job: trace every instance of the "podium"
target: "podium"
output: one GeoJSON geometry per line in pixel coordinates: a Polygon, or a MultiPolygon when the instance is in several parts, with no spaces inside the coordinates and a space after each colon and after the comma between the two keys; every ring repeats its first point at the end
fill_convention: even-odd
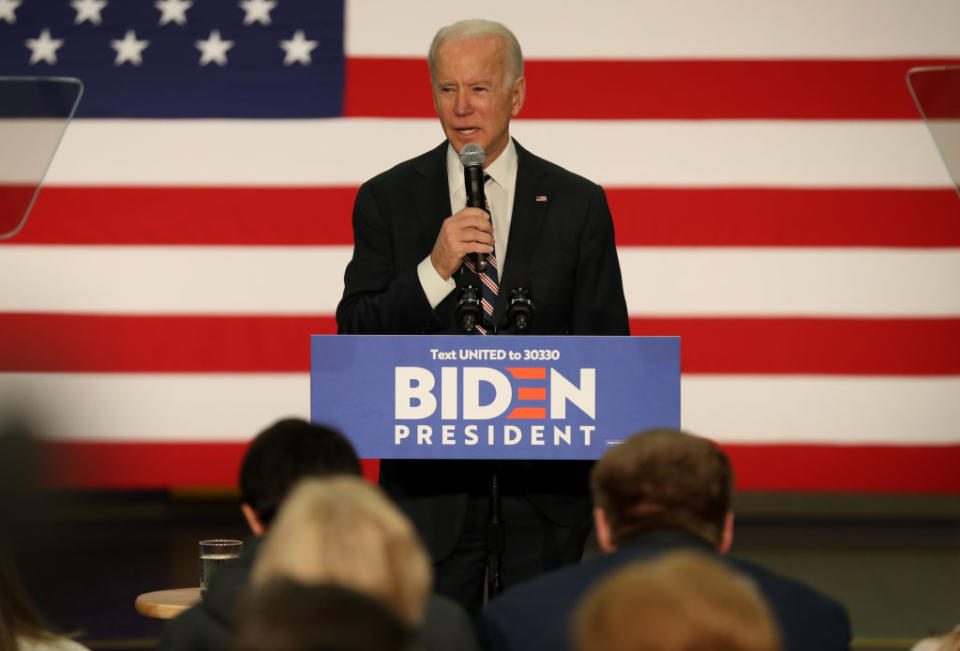
{"type": "Polygon", "coordinates": [[[653,427],[680,427],[680,342],[678,337],[472,336],[315,335],[311,343],[311,420],[339,428],[352,442],[362,458],[401,459],[540,459],[589,460],[599,458],[608,447],[639,431],[653,427]]]}
{"type": "MultiPolygon", "coordinates": [[[[360,457],[385,459],[592,460],[634,433],[654,427],[680,427],[680,342],[678,337],[386,336],[312,336],[311,349],[311,420],[336,427],[352,441],[360,457]]],[[[490,517],[487,528],[487,579],[489,596],[500,593],[505,532],[500,515],[500,472],[497,463],[490,463],[490,517]]]]}

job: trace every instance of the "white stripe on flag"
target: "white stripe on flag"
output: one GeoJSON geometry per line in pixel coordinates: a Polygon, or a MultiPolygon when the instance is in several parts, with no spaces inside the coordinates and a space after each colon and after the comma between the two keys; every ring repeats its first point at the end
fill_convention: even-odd
{"type": "MultiPolygon", "coordinates": [[[[951,181],[921,120],[899,121],[556,121],[514,121],[511,132],[532,152],[607,186],[950,187],[951,181]]],[[[436,119],[347,119],[327,120],[77,120],[70,125],[47,178],[49,184],[67,185],[228,186],[284,186],[357,185],[400,161],[418,155],[443,139],[436,119]]],[[[16,178],[19,168],[0,165],[0,179],[16,178]]]]}
{"type": "MultiPolygon", "coordinates": [[[[155,314],[333,314],[342,293],[342,274],[352,252],[349,246],[282,247],[134,246],[24,246],[0,248],[0,277],[8,279],[0,295],[0,311],[155,314]]],[[[960,250],[806,248],[802,249],[623,247],[619,250],[629,311],[634,315],[941,316],[960,314],[960,250]]]]}
{"type": "MultiPolygon", "coordinates": [[[[960,436],[955,424],[960,420],[960,378],[729,376],[693,376],[682,379],[682,425],[690,430],[726,442],[882,443],[914,444],[959,442],[960,436]]],[[[0,373],[0,392],[6,396],[27,396],[36,406],[57,405],[44,411],[43,429],[56,438],[90,440],[183,441],[248,441],[259,427],[286,415],[306,415],[310,407],[308,374],[94,374],[0,373]]]]}
{"type": "Polygon", "coordinates": [[[619,250],[629,311],[635,315],[828,315],[835,316],[960,315],[960,250],[841,248],[716,248],[624,247],[619,250]]]}
{"type": "Polygon", "coordinates": [[[956,425],[960,416],[960,377],[870,377],[856,376],[838,377],[696,375],[684,377],[682,381],[682,424],[689,430],[724,442],[883,443],[908,445],[959,442],[960,432],[956,425]]]}
{"type": "MultiPolygon", "coordinates": [[[[801,2],[772,2],[768,0],[739,0],[735,3],[708,0],[646,0],[642,2],[603,0],[557,4],[551,0],[489,0],[483,4],[483,17],[503,22],[515,32],[527,58],[626,58],[780,58],[821,57],[828,58],[941,56],[960,53],[960,4],[952,0],[805,0],[801,2]]],[[[416,0],[404,3],[402,12],[392,0],[366,0],[347,2],[345,49],[350,56],[422,57],[437,28],[464,18],[464,5],[443,0],[416,0]]]]}

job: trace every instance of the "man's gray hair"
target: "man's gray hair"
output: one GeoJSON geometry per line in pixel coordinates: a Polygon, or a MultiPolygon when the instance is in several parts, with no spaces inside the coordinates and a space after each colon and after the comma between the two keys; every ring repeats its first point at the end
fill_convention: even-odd
{"type": "Polygon", "coordinates": [[[501,37],[504,41],[506,49],[506,58],[512,74],[512,82],[523,75],[523,58],[520,45],[515,35],[505,26],[498,22],[480,19],[467,19],[441,28],[436,34],[429,49],[428,58],[431,80],[435,82],[436,72],[436,53],[441,43],[447,40],[465,40],[479,37],[492,36],[501,37]]]}

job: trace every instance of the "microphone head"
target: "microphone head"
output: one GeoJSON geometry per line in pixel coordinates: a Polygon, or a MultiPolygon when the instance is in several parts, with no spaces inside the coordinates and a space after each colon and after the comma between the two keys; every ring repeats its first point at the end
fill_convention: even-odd
{"type": "Polygon", "coordinates": [[[485,161],[485,150],[479,144],[473,143],[467,143],[462,149],[459,155],[462,163],[464,167],[474,166],[478,166],[482,167],[485,161]]]}

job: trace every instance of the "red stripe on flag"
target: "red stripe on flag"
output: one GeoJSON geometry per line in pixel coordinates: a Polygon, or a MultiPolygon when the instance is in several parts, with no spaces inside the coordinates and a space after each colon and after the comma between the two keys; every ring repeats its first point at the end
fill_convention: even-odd
{"type": "Polygon", "coordinates": [[[0,184],[0,236],[8,236],[20,226],[22,219],[35,195],[37,188],[36,184],[0,184]]]}
{"type": "Polygon", "coordinates": [[[960,203],[953,189],[902,190],[888,189],[853,190],[849,189],[650,189],[608,188],[607,193],[619,245],[669,246],[832,246],[907,247],[960,247],[960,203]]]}
{"type": "Polygon", "coordinates": [[[909,76],[909,83],[913,93],[919,100],[923,110],[924,117],[928,120],[955,120],[960,119],[960,104],[957,100],[960,95],[960,76],[956,68],[947,70],[939,69],[917,71],[909,76]]]}
{"type": "Polygon", "coordinates": [[[960,494],[960,445],[934,446],[862,445],[732,445],[722,445],[729,455],[736,474],[737,488],[742,491],[785,491],[794,492],[897,493],[960,494]]]}
{"type": "MultiPolygon", "coordinates": [[[[823,445],[724,445],[736,469],[738,489],[742,491],[783,491],[872,493],[891,492],[941,494],[960,494],[960,445],[935,446],[823,445]]],[[[47,486],[59,488],[154,489],[181,487],[236,486],[238,467],[247,444],[237,443],[121,443],[56,441],[48,444],[47,486]]],[[[375,480],[379,467],[378,460],[362,461],[365,477],[375,480]]]]}
{"type": "MultiPolygon", "coordinates": [[[[960,203],[952,189],[797,189],[607,188],[619,246],[791,246],[960,247],[960,203]]],[[[232,245],[352,245],[351,213],[356,187],[279,188],[53,187],[44,187],[23,231],[3,244],[232,245]]]]}
{"type": "Polygon", "coordinates": [[[0,314],[0,371],[87,372],[301,372],[308,370],[310,361],[310,335],[336,333],[335,317],[257,316],[138,316],[58,314],[0,314]]]}
{"type": "MultiPolygon", "coordinates": [[[[777,60],[660,60],[529,60],[524,63],[528,94],[520,118],[535,119],[920,119],[906,86],[906,73],[911,67],[956,64],[957,59],[777,60]],[[570,92],[578,88],[587,92],[570,92]]],[[[418,59],[374,58],[347,58],[344,111],[347,117],[389,117],[406,118],[435,116],[426,61],[418,59]]]]}
{"type": "Polygon", "coordinates": [[[29,244],[220,244],[225,245],[352,244],[351,215],[357,187],[286,187],[282,188],[220,187],[88,187],[50,186],[42,188],[25,228],[9,242],[29,244]]]}
{"type": "MultiPolygon", "coordinates": [[[[45,485],[51,488],[144,489],[162,489],[182,487],[233,487],[237,485],[240,463],[247,447],[246,443],[131,443],[59,441],[50,441],[45,446],[45,485]]],[[[376,482],[379,474],[379,460],[360,460],[363,473],[368,480],[376,482]]]]}
{"type": "Polygon", "coordinates": [[[633,318],[630,331],[634,335],[679,335],[681,339],[681,369],[684,374],[692,373],[890,375],[956,375],[960,369],[960,318],[867,319],[841,318],[633,318]]]}
{"type": "MultiPolygon", "coordinates": [[[[0,372],[308,372],[310,360],[309,335],[336,333],[334,317],[262,316],[136,316],[13,313],[0,313],[0,372]]],[[[681,336],[682,371],[687,374],[960,375],[960,318],[859,319],[849,318],[690,318],[632,318],[631,331],[633,335],[681,336]]],[[[545,368],[512,368],[517,379],[545,379],[545,368]]]]}

